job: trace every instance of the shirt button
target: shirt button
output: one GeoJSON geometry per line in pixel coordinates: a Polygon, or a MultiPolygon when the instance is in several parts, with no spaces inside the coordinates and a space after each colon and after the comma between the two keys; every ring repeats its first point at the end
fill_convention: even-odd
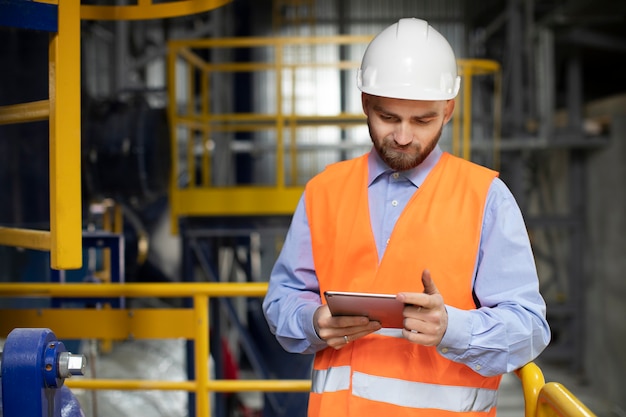
{"type": "Polygon", "coordinates": [[[390,240],[391,239],[387,239],[386,242],[387,246],[389,244],[390,240]]]}
{"type": "Polygon", "coordinates": [[[448,348],[445,347],[441,349],[441,352],[445,354],[446,353],[448,352],[448,348]]]}
{"type": "Polygon", "coordinates": [[[398,201],[397,200],[393,200],[391,203],[394,207],[398,205],[398,201]]]}
{"type": "Polygon", "coordinates": [[[392,176],[394,179],[398,179],[399,177],[399,173],[396,172],[392,174],[392,176]]]}
{"type": "Polygon", "coordinates": [[[475,371],[476,369],[477,371],[481,369],[482,368],[481,365],[476,365],[475,367],[475,371]]]}

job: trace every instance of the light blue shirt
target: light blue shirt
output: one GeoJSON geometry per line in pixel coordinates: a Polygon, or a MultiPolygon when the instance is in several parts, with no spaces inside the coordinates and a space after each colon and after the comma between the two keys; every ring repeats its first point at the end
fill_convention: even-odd
{"type": "MultiPolygon", "coordinates": [[[[461,310],[447,305],[448,327],[437,349],[446,358],[466,365],[483,375],[490,376],[510,372],[535,359],[547,345],[550,339],[550,329],[545,318],[546,306],[538,287],[538,277],[528,236],[521,212],[513,196],[502,181],[496,177],[492,183],[488,193],[472,287],[480,307],[473,310],[461,310]]],[[[268,291],[263,303],[263,309],[271,331],[285,350],[294,353],[314,353],[326,347],[326,343],[317,336],[313,324],[313,314],[321,303],[318,282],[312,257],[311,238],[303,196],[295,211],[284,245],[271,273],[268,291]]],[[[409,171],[393,172],[372,149],[368,156],[370,217],[380,261],[384,253],[387,241],[400,214],[416,189],[420,186],[443,154],[438,146],[423,163],[409,171]]],[[[436,286],[438,277],[432,276],[436,286]]]]}

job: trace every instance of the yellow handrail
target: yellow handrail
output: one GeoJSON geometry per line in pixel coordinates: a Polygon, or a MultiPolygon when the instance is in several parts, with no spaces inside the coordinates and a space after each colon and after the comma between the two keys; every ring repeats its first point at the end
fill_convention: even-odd
{"type": "Polygon", "coordinates": [[[41,100],[27,103],[20,103],[12,105],[0,106],[0,125],[8,124],[32,122],[46,120],[48,119],[50,112],[49,107],[50,105],[48,100],[41,100]]]}
{"type": "Polygon", "coordinates": [[[595,417],[595,414],[588,408],[566,388],[561,384],[554,382],[549,382],[543,388],[538,399],[537,412],[537,417],[595,417]]]}
{"type": "MultiPolygon", "coordinates": [[[[139,313],[136,318],[141,331],[134,334],[134,338],[150,338],[152,334],[160,337],[169,331],[171,335],[187,334],[184,325],[171,326],[167,319],[173,312],[190,310],[191,315],[185,318],[194,327],[188,339],[195,341],[194,355],[195,379],[187,381],[129,380],[115,379],[90,379],[78,377],[65,381],[69,388],[96,389],[143,390],[178,390],[195,392],[197,416],[209,416],[210,400],[209,392],[274,391],[282,392],[309,391],[311,384],[309,380],[209,380],[209,299],[213,297],[235,297],[240,296],[263,297],[267,290],[267,283],[141,283],[123,284],[109,283],[96,285],[87,283],[69,284],[27,283],[0,284],[0,297],[48,298],[53,297],[81,298],[99,297],[123,297],[134,298],[157,297],[162,298],[193,297],[192,309],[176,309],[160,310],[164,314],[156,328],[144,325],[155,320],[146,320],[144,313],[148,310],[158,313],[160,309],[121,309],[129,319],[124,322],[119,315],[111,315],[117,310],[99,311],[100,317],[109,318],[104,322],[99,322],[99,326],[90,325],[90,331],[102,332],[103,336],[110,336],[110,326],[130,327],[135,313],[139,313]]],[[[51,309],[31,309],[14,310],[0,309],[0,334],[7,335],[11,327],[48,327],[61,339],[68,335],[74,338],[76,329],[81,327],[81,314],[77,314],[77,309],[55,309],[55,314],[51,314],[51,309]],[[61,318],[64,313],[67,317],[61,318]]],[[[94,313],[94,309],[84,309],[86,316],[94,313]]],[[[181,315],[174,315],[176,321],[181,315]]]]}
{"type": "MultiPolygon", "coordinates": [[[[288,392],[310,391],[311,380],[211,380],[209,374],[209,314],[208,303],[210,298],[221,297],[263,297],[267,290],[268,283],[108,283],[95,285],[88,283],[65,284],[45,283],[1,283],[0,288],[0,297],[45,298],[55,297],[82,298],[122,297],[137,298],[156,297],[160,298],[193,297],[193,307],[181,309],[113,309],[108,310],[82,309],[83,313],[77,313],[77,309],[26,309],[14,310],[0,309],[0,336],[5,336],[15,327],[47,327],[52,329],[59,338],[80,338],[81,316],[85,316],[91,332],[101,332],[102,337],[110,337],[112,333],[118,338],[126,337],[126,332],[117,330],[111,331],[111,327],[119,326],[132,333],[133,329],[141,329],[132,336],[136,338],[152,338],[185,337],[195,342],[195,380],[175,381],[124,379],[90,379],[78,377],[66,381],[68,387],[87,389],[152,390],[175,390],[196,392],[198,416],[207,415],[210,408],[210,392],[241,392],[245,391],[288,392]],[[155,320],[155,314],[162,314],[161,319],[155,320]],[[93,319],[97,312],[99,321],[93,319]],[[157,322],[158,326],[147,325],[157,322]],[[95,320],[99,326],[93,326],[95,320]]],[[[521,379],[525,405],[525,417],[591,417],[595,416],[586,406],[561,384],[551,382],[546,384],[542,370],[532,362],[514,372],[521,379]]]]}
{"type": "Polygon", "coordinates": [[[515,371],[516,375],[521,379],[523,392],[525,403],[525,417],[535,417],[536,415],[537,404],[540,391],[545,384],[544,376],[539,367],[535,363],[531,362],[521,368],[515,371]]]}
{"type": "Polygon", "coordinates": [[[0,227],[0,245],[7,245],[29,249],[32,249],[45,251],[49,251],[51,246],[50,241],[50,231],[42,231],[16,228],[0,227]]]}
{"type": "Polygon", "coordinates": [[[535,363],[531,362],[514,372],[521,379],[525,406],[525,417],[595,417],[595,414],[590,410],[564,386],[555,382],[550,382],[546,383],[541,369],[535,363]]]}

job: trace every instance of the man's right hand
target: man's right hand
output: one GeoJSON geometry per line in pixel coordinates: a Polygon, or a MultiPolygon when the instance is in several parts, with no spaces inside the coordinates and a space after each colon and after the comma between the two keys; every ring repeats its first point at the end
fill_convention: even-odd
{"type": "Polygon", "coordinates": [[[381,328],[381,324],[376,321],[370,321],[368,317],[362,316],[343,316],[333,317],[327,305],[322,305],[316,311],[313,318],[315,330],[320,338],[325,341],[331,347],[335,349],[340,349],[344,347],[348,344],[381,328]]]}

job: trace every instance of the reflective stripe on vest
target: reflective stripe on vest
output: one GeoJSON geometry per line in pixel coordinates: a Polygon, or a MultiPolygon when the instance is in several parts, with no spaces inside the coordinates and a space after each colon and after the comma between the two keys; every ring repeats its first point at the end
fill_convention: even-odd
{"type": "Polygon", "coordinates": [[[312,385],[311,391],[316,393],[329,392],[334,392],[349,389],[350,377],[351,370],[349,366],[341,366],[339,367],[334,367],[327,370],[313,370],[312,385]]]}
{"type": "MultiPolygon", "coordinates": [[[[352,376],[352,395],[369,400],[388,403],[403,407],[416,408],[428,408],[444,410],[454,412],[488,412],[491,408],[496,406],[497,398],[497,390],[482,388],[438,385],[381,377],[355,372],[352,376]]],[[[350,389],[350,367],[342,366],[325,370],[314,370],[312,377],[312,391],[318,394],[350,389]]]]}

